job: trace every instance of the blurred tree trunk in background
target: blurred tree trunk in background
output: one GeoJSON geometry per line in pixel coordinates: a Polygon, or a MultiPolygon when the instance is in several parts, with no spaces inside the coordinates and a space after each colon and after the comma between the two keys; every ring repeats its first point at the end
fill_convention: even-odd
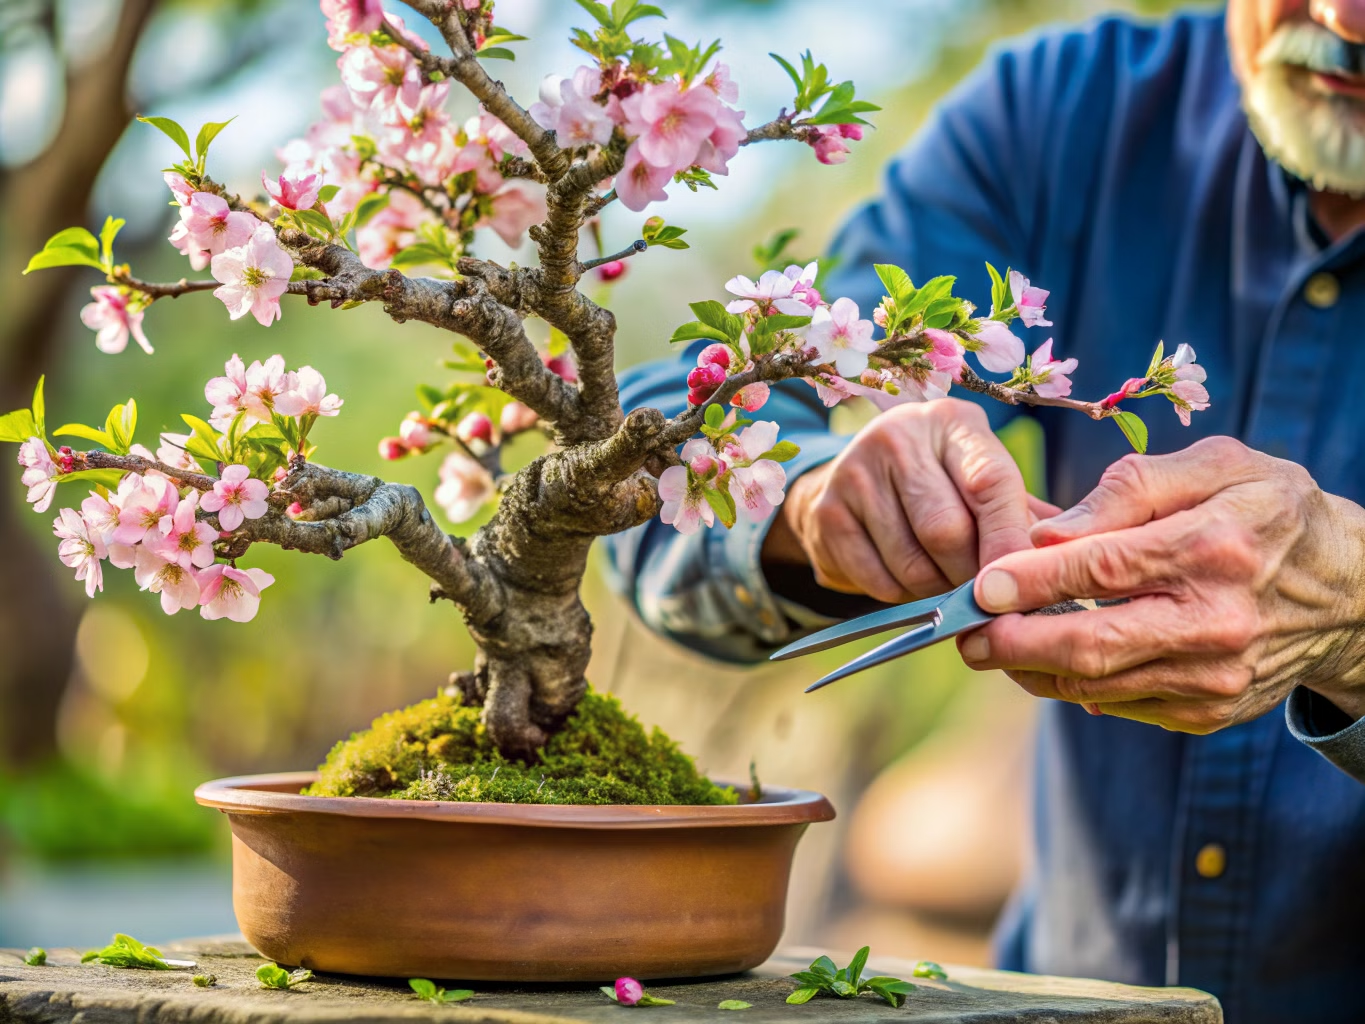
{"type": "MultiPolygon", "coordinates": [[[[133,53],[158,0],[124,0],[115,29],[105,50],[66,70],[65,105],[58,131],[47,149],[29,163],[0,174],[0,281],[4,281],[5,315],[0,320],[0,411],[28,405],[37,376],[51,369],[63,321],[61,313],[76,275],[75,268],[56,269],[20,279],[25,262],[53,233],[87,221],[91,193],[99,171],[133,116],[127,102],[127,76],[133,53]]],[[[53,546],[38,539],[20,517],[28,513],[17,496],[18,468],[8,464],[0,473],[0,589],[5,598],[0,623],[0,766],[29,764],[54,752],[57,707],[71,666],[74,632],[79,617],[53,546]]]]}

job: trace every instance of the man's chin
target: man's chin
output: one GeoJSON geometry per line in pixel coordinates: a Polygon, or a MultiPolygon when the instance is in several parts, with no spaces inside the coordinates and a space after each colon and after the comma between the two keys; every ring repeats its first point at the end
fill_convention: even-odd
{"type": "Polygon", "coordinates": [[[1268,156],[1289,172],[1319,190],[1342,193],[1358,198],[1365,197],[1365,103],[1355,97],[1326,93],[1301,70],[1279,65],[1261,69],[1244,91],[1244,104],[1252,130],[1268,156]]]}

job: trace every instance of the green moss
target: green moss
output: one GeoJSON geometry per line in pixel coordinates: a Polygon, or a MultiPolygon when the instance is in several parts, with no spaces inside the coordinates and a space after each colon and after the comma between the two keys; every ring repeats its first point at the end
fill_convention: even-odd
{"type": "Polygon", "coordinates": [[[734,790],[717,786],[700,774],[692,761],[658,728],[649,733],[614,697],[588,692],[566,723],[532,763],[510,761],[498,754],[480,721],[480,708],[463,706],[457,696],[439,696],[377,718],[369,729],[335,745],[320,769],[319,780],[304,792],[316,796],[353,796],[456,801],[555,804],[734,804],[738,800],[734,790]]]}

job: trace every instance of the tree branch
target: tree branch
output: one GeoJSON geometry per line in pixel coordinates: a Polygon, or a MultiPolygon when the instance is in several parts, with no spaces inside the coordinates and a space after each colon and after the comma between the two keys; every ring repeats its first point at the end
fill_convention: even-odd
{"type": "Polygon", "coordinates": [[[580,268],[583,273],[604,264],[624,259],[643,252],[648,248],[648,243],[642,239],[638,239],[629,246],[616,253],[581,262],[580,268]]]}
{"type": "Polygon", "coordinates": [[[203,492],[213,490],[217,478],[165,465],[161,462],[134,455],[122,456],[103,451],[74,452],[75,469],[110,469],[143,474],[154,471],[180,483],[203,492]]]}

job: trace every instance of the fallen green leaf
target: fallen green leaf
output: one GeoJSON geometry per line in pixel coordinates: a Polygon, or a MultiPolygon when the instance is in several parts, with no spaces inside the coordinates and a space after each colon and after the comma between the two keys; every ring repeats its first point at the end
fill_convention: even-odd
{"type": "Polygon", "coordinates": [[[166,962],[158,949],[143,944],[130,936],[119,933],[115,935],[112,943],[101,950],[88,952],[82,956],[82,963],[94,961],[110,967],[158,970],[169,970],[173,967],[166,962]]]}
{"type": "Polygon", "coordinates": [[[45,950],[39,947],[32,947],[23,959],[24,963],[29,966],[42,966],[46,964],[47,954],[45,950]]]}
{"type": "Polygon", "coordinates": [[[726,1010],[728,1011],[750,1009],[752,1004],[742,1000],[728,999],[720,1002],[717,1007],[720,1010],[726,1010]]]}

